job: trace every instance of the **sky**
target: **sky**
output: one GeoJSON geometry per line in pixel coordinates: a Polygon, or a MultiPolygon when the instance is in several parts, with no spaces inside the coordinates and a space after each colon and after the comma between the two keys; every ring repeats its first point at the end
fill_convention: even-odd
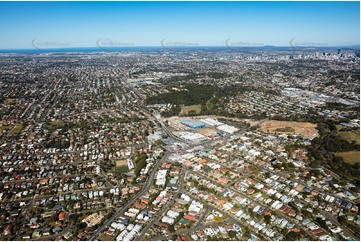
{"type": "Polygon", "coordinates": [[[331,46],[360,45],[360,2],[354,2],[0,2],[0,49],[55,48],[79,47],[166,46],[224,46],[228,45],[237,46],[255,46],[264,45],[285,46],[296,45],[331,46]]]}

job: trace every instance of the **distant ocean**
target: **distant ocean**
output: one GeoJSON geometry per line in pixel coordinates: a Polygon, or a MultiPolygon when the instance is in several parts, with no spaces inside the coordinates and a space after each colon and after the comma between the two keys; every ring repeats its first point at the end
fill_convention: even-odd
{"type": "Polygon", "coordinates": [[[102,52],[106,52],[127,51],[173,51],[177,51],[196,50],[194,49],[201,50],[226,50],[228,47],[212,47],[214,46],[208,47],[204,46],[200,47],[199,46],[195,47],[191,47],[187,46],[186,47],[180,46],[165,47],[159,46],[143,46],[145,47],[139,46],[134,46],[130,47],[119,47],[109,48],[89,47],[85,47],[63,48],[59,48],[35,49],[37,48],[29,49],[0,49],[0,53],[22,53],[26,54],[26,53],[30,54],[39,53],[67,53],[71,52],[73,53],[77,52],[79,53],[102,52]]]}
{"type": "Polygon", "coordinates": [[[26,53],[30,54],[39,53],[37,54],[44,53],[59,53],[78,52],[85,53],[92,52],[123,51],[141,51],[150,50],[161,49],[161,47],[126,47],[110,48],[88,47],[76,47],[72,48],[56,48],[38,49],[34,48],[30,49],[0,49],[0,53],[22,53],[26,54],[26,53]]]}
{"type": "Polygon", "coordinates": [[[61,48],[35,49],[37,48],[27,49],[0,49],[0,53],[38,54],[45,53],[80,53],[103,52],[131,51],[142,51],[147,52],[151,51],[159,52],[170,51],[168,52],[177,51],[187,51],[191,50],[206,51],[216,51],[239,50],[274,50],[307,49],[335,49],[339,48],[351,50],[359,49],[361,47],[358,45],[356,46],[338,46],[308,47],[274,46],[235,46],[231,48],[224,46],[174,46],[170,47],[154,46],[146,46],[118,47],[110,48],[88,47],[61,48]]]}

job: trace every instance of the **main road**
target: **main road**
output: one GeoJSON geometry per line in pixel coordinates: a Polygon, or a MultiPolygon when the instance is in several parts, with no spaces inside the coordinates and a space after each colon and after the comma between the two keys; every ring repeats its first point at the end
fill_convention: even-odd
{"type": "MultiPolygon", "coordinates": [[[[298,229],[305,231],[310,237],[314,236],[306,229],[304,229],[299,225],[299,221],[298,221],[293,218],[289,217],[274,209],[272,209],[276,215],[288,221],[292,221],[298,229]]],[[[248,195],[244,193],[233,188],[229,187],[228,190],[233,192],[253,202],[253,203],[263,207],[268,207],[268,206],[255,200],[255,199],[248,195]]],[[[206,175],[196,171],[186,168],[182,168],[188,170],[189,173],[193,173],[202,178],[210,181],[222,187],[226,187],[225,186],[212,178],[207,176],[206,175]]]]}
{"type": "MultiPolygon", "coordinates": [[[[135,241],[140,241],[152,226],[157,222],[167,209],[175,203],[175,199],[171,200],[173,201],[168,202],[158,214],[150,221],[148,221],[148,225],[143,229],[141,234],[135,238],[135,241]]],[[[182,171],[182,174],[180,178],[181,181],[179,187],[178,191],[175,193],[173,197],[175,197],[179,194],[181,194],[183,193],[183,189],[185,176],[186,171],[182,171]]]]}
{"type": "MultiPolygon", "coordinates": [[[[125,205],[121,208],[109,219],[101,226],[96,230],[90,239],[92,241],[96,240],[100,233],[121,215],[135,203],[142,195],[146,193],[151,186],[155,175],[163,161],[170,155],[169,151],[167,151],[165,155],[159,160],[157,161],[152,170],[150,175],[149,176],[147,181],[143,186],[140,192],[135,196],[125,205]]],[[[171,132],[166,128],[162,122],[160,122],[162,130],[173,138],[179,140],[179,138],[174,136],[172,132],[171,132]]],[[[141,107],[138,107],[150,116],[149,112],[141,107]]],[[[247,129],[241,132],[241,133],[245,132],[247,129]]],[[[191,146],[191,147],[196,145],[194,144],[189,146],[191,146]]],[[[180,190],[181,192],[182,190],[182,186],[180,190]]],[[[206,143],[213,141],[211,140],[206,143]]],[[[181,141],[183,141],[184,142],[185,141],[181,139],[181,141]]],[[[263,120],[259,121],[262,122],[263,120]]]]}
{"type": "Polygon", "coordinates": [[[146,182],[143,186],[140,192],[139,192],[125,205],[121,208],[109,219],[101,226],[95,231],[93,235],[89,240],[94,241],[105,228],[109,226],[114,221],[128,209],[143,195],[148,191],[152,184],[152,182],[156,173],[157,173],[160,166],[163,162],[168,156],[170,154],[166,153],[161,159],[157,161],[152,170],[146,182]]]}

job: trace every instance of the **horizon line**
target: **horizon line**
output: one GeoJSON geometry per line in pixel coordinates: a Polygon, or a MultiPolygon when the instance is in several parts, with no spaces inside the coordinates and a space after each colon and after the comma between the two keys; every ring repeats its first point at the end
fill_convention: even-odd
{"type": "Polygon", "coordinates": [[[65,47],[43,48],[35,48],[37,47],[29,48],[0,48],[0,51],[23,50],[36,50],[40,51],[49,50],[57,50],[76,49],[95,48],[101,50],[105,49],[106,50],[114,49],[141,48],[161,48],[165,49],[186,48],[206,48],[204,47],[226,48],[230,49],[237,48],[259,48],[270,47],[293,48],[347,48],[356,47],[360,48],[360,44],[352,44],[348,45],[293,45],[250,45],[238,46],[216,45],[193,45],[185,46],[187,45],[182,46],[182,45],[177,46],[147,45],[122,46],[112,47],[85,46],[77,47],[71,47],[73,46],[65,47]]]}

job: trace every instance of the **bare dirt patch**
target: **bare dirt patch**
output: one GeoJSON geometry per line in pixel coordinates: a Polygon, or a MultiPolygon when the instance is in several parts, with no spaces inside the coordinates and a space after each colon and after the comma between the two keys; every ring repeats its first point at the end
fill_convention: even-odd
{"type": "Polygon", "coordinates": [[[260,122],[259,121],[251,119],[238,119],[243,121],[247,123],[248,123],[252,126],[256,125],[260,122]]]}
{"type": "Polygon", "coordinates": [[[181,105],[181,110],[179,114],[179,116],[184,116],[192,114],[199,114],[201,111],[201,107],[202,107],[199,103],[198,105],[182,106],[181,105]]]}
{"type": "Polygon", "coordinates": [[[284,121],[268,120],[263,123],[260,128],[261,131],[270,133],[274,133],[278,134],[283,133],[290,134],[297,133],[304,137],[313,139],[314,138],[318,136],[318,132],[316,128],[316,124],[311,123],[307,122],[296,122],[284,121]],[[290,129],[287,130],[291,130],[290,128],[291,128],[295,131],[293,132],[285,132],[279,131],[285,129],[286,126],[290,129]]]}
{"type": "Polygon", "coordinates": [[[218,132],[215,129],[206,127],[205,128],[201,128],[196,130],[196,132],[201,134],[205,136],[212,136],[216,134],[218,132]]]}

